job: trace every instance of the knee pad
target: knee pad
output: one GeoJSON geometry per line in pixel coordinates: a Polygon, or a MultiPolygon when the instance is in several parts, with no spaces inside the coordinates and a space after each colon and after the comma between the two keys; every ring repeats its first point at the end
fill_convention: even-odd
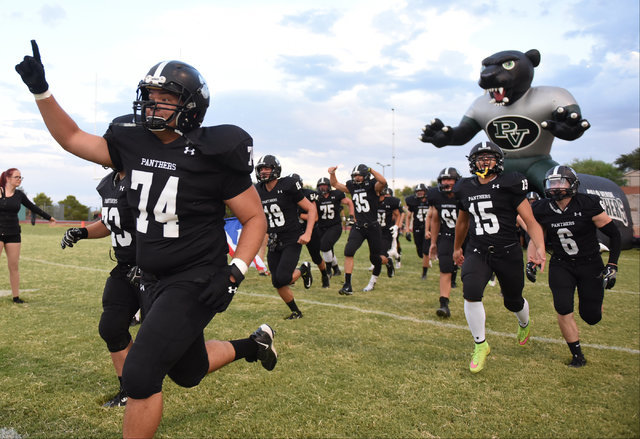
{"type": "Polygon", "coordinates": [[[322,258],[327,264],[331,264],[331,263],[333,259],[333,252],[331,251],[325,251],[327,252],[322,252],[322,258]]]}
{"type": "Polygon", "coordinates": [[[142,363],[141,359],[134,357],[130,351],[124,364],[122,378],[122,385],[129,397],[136,399],[145,399],[163,390],[162,387],[163,376],[155,376],[150,369],[140,367],[142,363]]]}
{"type": "Polygon", "coordinates": [[[290,285],[292,280],[292,275],[290,274],[281,274],[273,273],[272,271],[272,284],[276,289],[285,286],[290,285]]]}
{"type": "Polygon", "coordinates": [[[189,388],[197,386],[206,375],[208,371],[208,362],[201,364],[200,363],[199,367],[195,367],[189,368],[192,370],[183,370],[179,368],[175,368],[170,371],[168,375],[176,384],[182,387],[189,388]]]}
{"type": "Polygon", "coordinates": [[[580,310],[580,315],[583,321],[590,325],[594,325],[598,323],[601,319],[602,315],[600,311],[595,312],[591,312],[580,310]]]}
{"type": "Polygon", "coordinates": [[[517,312],[521,311],[524,305],[524,298],[521,296],[517,298],[509,298],[505,296],[503,301],[505,308],[512,312],[517,312]]]}
{"type": "Polygon", "coordinates": [[[370,255],[370,262],[375,266],[381,265],[382,263],[382,261],[380,255],[370,255]]]}
{"type": "Polygon", "coordinates": [[[129,344],[132,338],[129,332],[129,326],[130,320],[126,319],[126,316],[120,316],[106,315],[103,312],[99,324],[99,333],[101,337],[105,342],[110,353],[118,352],[126,348],[129,344]]]}

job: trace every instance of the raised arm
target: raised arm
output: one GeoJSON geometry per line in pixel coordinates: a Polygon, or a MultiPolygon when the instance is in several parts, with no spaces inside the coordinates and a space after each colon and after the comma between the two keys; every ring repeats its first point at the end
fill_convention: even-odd
{"type": "Polygon", "coordinates": [[[330,182],[332,186],[341,191],[348,194],[348,190],[346,186],[338,181],[335,172],[338,166],[334,166],[327,169],[330,176],[330,182]]]}
{"type": "Polygon", "coordinates": [[[103,137],[93,135],[81,130],[78,126],[57,102],[51,93],[45,78],[45,74],[38,47],[35,40],[31,40],[33,56],[26,56],[15,68],[20,75],[23,81],[34,95],[39,110],[47,128],[54,139],[67,151],[81,158],[109,167],[113,167],[106,142],[103,137]]]}

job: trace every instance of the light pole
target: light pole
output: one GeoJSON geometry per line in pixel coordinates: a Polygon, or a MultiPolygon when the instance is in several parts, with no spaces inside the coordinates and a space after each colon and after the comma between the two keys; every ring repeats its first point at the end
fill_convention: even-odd
{"type": "Polygon", "coordinates": [[[385,168],[392,165],[388,164],[383,164],[379,162],[376,162],[376,164],[380,165],[382,168],[382,172],[383,178],[385,175],[385,168]]]}
{"type": "MultiPolygon", "coordinates": [[[[391,108],[392,114],[392,169],[392,188],[395,193],[395,108],[391,108]]],[[[383,170],[384,172],[384,167],[383,170]]]]}

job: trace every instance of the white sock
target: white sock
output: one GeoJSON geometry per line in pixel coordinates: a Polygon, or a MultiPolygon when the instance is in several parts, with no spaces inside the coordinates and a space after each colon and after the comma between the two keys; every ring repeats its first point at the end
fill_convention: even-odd
{"type": "Polygon", "coordinates": [[[334,257],[333,253],[330,251],[326,251],[328,252],[322,252],[322,258],[325,262],[327,265],[331,265],[334,257]]]}
{"type": "Polygon", "coordinates": [[[524,304],[523,309],[519,311],[514,313],[519,321],[519,325],[524,328],[525,327],[529,324],[529,306],[528,302],[525,298],[524,300],[524,304]]]}
{"type": "Polygon", "coordinates": [[[331,264],[333,265],[331,266],[336,266],[338,265],[338,261],[336,256],[335,255],[334,253],[331,264]]]}
{"type": "Polygon", "coordinates": [[[481,342],[485,341],[485,326],[486,316],[484,307],[482,301],[474,302],[470,302],[466,300],[464,302],[464,310],[467,322],[475,342],[481,342]]]}
{"type": "Polygon", "coordinates": [[[378,276],[372,275],[370,279],[369,283],[373,283],[375,284],[377,282],[378,276]]]}

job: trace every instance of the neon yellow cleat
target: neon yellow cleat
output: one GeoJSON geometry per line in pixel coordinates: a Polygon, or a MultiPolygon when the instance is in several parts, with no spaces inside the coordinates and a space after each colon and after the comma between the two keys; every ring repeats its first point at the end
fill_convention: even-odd
{"type": "Polygon", "coordinates": [[[530,326],[531,322],[530,320],[526,327],[524,327],[518,326],[517,338],[520,346],[523,346],[528,342],[530,334],[530,326]]]}
{"type": "Polygon", "coordinates": [[[472,373],[477,373],[481,371],[484,367],[486,359],[490,352],[490,347],[486,339],[483,343],[475,344],[474,352],[470,364],[469,368],[472,373]]]}

